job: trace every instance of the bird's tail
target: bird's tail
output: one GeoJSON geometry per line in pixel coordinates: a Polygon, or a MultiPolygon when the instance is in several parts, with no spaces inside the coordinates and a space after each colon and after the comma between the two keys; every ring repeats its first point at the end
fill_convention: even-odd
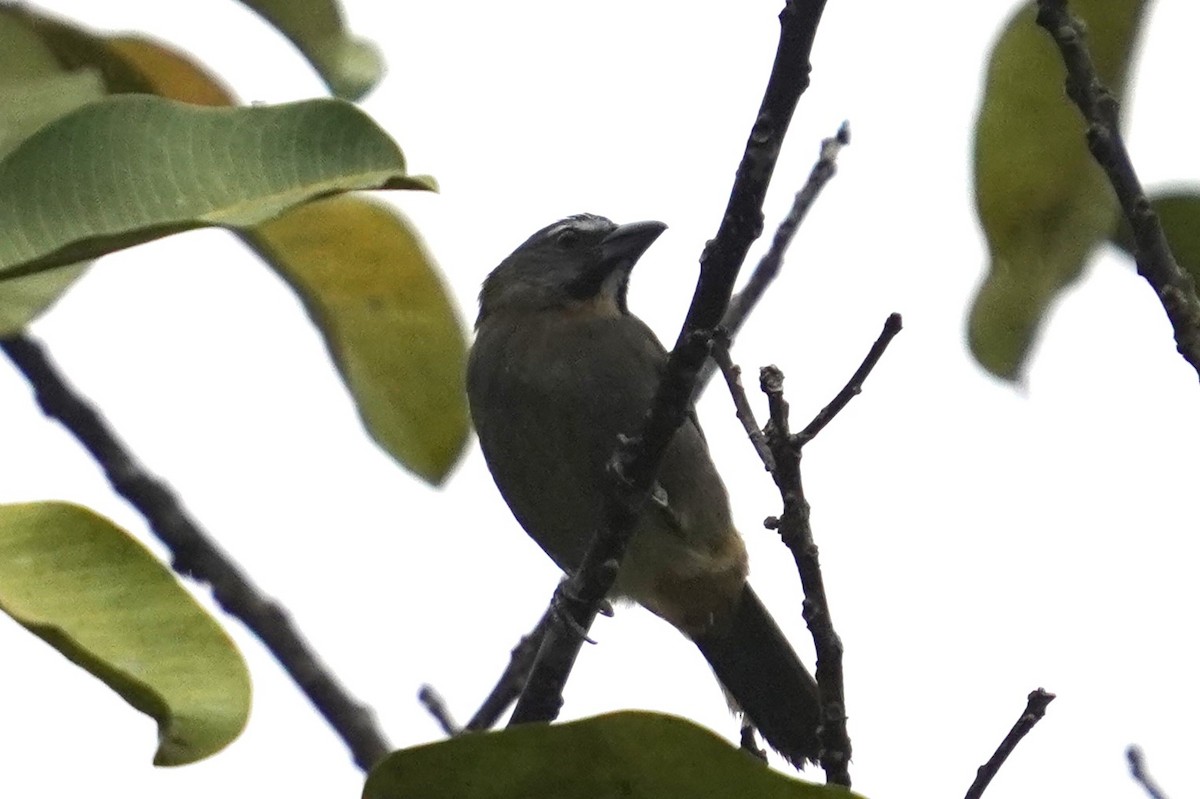
{"type": "Polygon", "coordinates": [[[820,708],[816,682],[801,663],[785,637],[750,586],[746,583],[732,622],[721,635],[714,634],[699,638],[695,642],[726,689],[772,748],[779,752],[796,767],[802,767],[807,760],[815,761],[819,753],[817,730],[820,720],[820,708]]]}

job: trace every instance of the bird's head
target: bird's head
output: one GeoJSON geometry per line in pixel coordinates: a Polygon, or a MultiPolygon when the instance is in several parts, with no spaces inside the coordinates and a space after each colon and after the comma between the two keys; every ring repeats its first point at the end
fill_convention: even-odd
{"type": "Polygon", "coordinates": [[[533,312],[554,309],[576,309],[600,313],[626,313],[626,292],[630,270],[638,259],[666,228],[662,222],[650,221],[618,225],[600,215],[580,214],[563,219],[536,232],[494,269],[485,281],[480,296],[480,314],[476,326],[493,313],[513,311],[533,312]]]}

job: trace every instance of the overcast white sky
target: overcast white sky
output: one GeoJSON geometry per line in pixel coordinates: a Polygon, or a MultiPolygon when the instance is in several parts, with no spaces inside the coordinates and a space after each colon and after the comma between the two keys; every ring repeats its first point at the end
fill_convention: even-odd
{"type": "MultiPolygon", "coordinates": [[[[855,787],[869,797],[960,797],[1038,685],[1060,696],[990,789],[989,796],[1141,796],[1126,775],[1123,747],[1141,743],[1162,786],[1179,798],[1200,791],[1194,763],[1199,710],[1194,456],[1200,447],[1197,377],[1177,356],[1161,308],[1124,260],[1105,254],[1055,310],[1021,389],[984,376],[964,352],[961,320],[986,260],[971,206],[970,135],[985,56],[1011,2],[853,3],[830,0],[814,54],[813,86],[801,101],[767,207],[768,226],[780,219],[826,136],[849,118],[855,140],[796,242],[784,275],[738,341],[734,357],[750,370],[772,361],[785,369],[794,415],[805,420],[843,384],[892,310],[903,312],[906,326],[861,396],[807,452],[805,475],[835,620],[844,642],[855,787]]],[[[267,592],[281,600],[355,695],[373,704],[397,747],[437,739],[441,732],[414,700],[420,683],[433,682],[461,719],[469,716],[507,660],[510,647],[537,619],[558,579],[551,562],[522,534],[493,487],[476,445],[443,491],[426,488],[397,469],[366,437],[314,331],[286,287],[228,235],[209,230],[179,236],[106,259],[36,329],[68,375],[267,592]]],[[[350,25],[379,43],[391,71],[364,106],[404,147],[412,170],[438,176],[440,196],[390,195],[419,222],[467,319],[474,319],[476,290],[485,273],[533,230],[563,215],[591,210],[622,222],[658,218],[671,226],[635,271],[629,304],[668,341],[677,333],[703,242],[714,233],[776,46],[778,0],[731,3],[643,2],[377,3],[349,0],[350,25]]],[[[345,751],[257,642],[230,621],[255,677],[255,711],[243,737],[210,761],[174,770],[151,769],[154,725],[3,616],[4,679],[0,681],[0,793],[159,796],[255,795],[356,796],[362,782],[345,751]]],[[[631,608],[598,623],[567,691],[565,718],[627,707],[682,714],[731,737],[737,730],[703,660],[689,643],[645,611],[631,608]]],[[[236,3],[67,2],[38,3],[102,27],[143,29],[197,53],[249,100],[275,102],[321,94],[323,87],[291,47],[236,3]]],[[[1129,114],[1133,157],[1147,184],[1200,178],[1181,75],[1195,75],[1200,8],[1184,2],[1153,7],[1129,114]]],[[[42,418],[13,370],[0,367],[0,501],[70,498],[144,533],[143,522],[112,494],[78,445],[42,418]]],[[[759,524],[779,503],[720,390],[710,390],[699,410],[751,551],[753,583],[811,664],[791,557],[759,524]]]]}

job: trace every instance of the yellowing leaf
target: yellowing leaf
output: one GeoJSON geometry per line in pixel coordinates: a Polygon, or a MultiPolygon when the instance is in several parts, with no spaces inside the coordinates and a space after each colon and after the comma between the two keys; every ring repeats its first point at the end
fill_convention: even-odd
{"type": "Polygon", "coordinates": [[[393,752],[372,770],[364,788],[363,799],[511,799],[515,797],[553,797],[557,799],[700,797],[715,799],[856,799],[857,795],[841,787],[811,784],[786,777],[702,728],[680,718],[645,712],[620,712],[564,724],[528,724],[498,732],[469,734],[432,744],[393,752]]]}
{"type": "Polygon", "coordinates": [[[463,325],[433,261],[408,221],[391,207],[356,196],[340,196],[302,205],[256,228],[247,238],[296,290],[321,331],[370,434],[383,449],[420,476],[436,485],[444,478],[461,453],[469,431],[464,385],[466,342],[463,325]]]}
{"type": "Polygon", "coordinates": [[[185,54],[164,44],[145,37],[118,36],[108,39],[108,48],[113,55],[122,59],[140,74],[155,94],[163,97],[197,105],[226,106],[238,104],[232,93],[214,76],[185,54]]]}
{"type": "MultiPolygon", "coordinates": [[[[140,544],[108,520],[83,507],[59,502],[0,505],[0,609],[107,685],[135,708],[157,720],[160,743],[154,759],[157,765],[181,765],[201,759],[222,749],[238,736],[246,723],[250,704],[250,681],[243,659],[224,631],[177,582],[173,575],[140,544]]],[[[64,722],[64,749],[87,744],[71,739],[69,719],[64,722]]]]}
{"type": "MultiPolygon", "coordinates": [[[[1007,24],[992,52],[975,132],[975,191],[978,215],[987,239],[992,263],[972,307],[968,330],[969,344],[978,362],[996,376],[1017,379],[1046,310],[1057,294],[1078,277],[1087,259],[1111,229],[1117,210],[1108,182],[1086,147],[1083,118],[1065,93],[1065,67],[1049,35],[1035,23],[1034,2],[1027,2],[1007,24]]],[[[1090,48],[1102,79],[1118,98],[1122,95],[1145,0],[1072,0],[1071,10],[1087,22],[1090,48]]]]}

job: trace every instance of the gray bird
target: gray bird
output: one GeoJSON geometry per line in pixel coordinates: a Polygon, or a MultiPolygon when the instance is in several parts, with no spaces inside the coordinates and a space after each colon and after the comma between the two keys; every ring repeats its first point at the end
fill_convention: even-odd
{"type": "MultiPolygon", "coordinates": [[[[587,213],[563,219],[536,232],[490,273],[482,287],[476,337],[468,363],[467,386],[471,413],[486,461],[499,489],[520,525],[566,573],[574,572],[605,517],[606,467],[620,436],[639,432],[668,357],[652,330],[627,309],[626,294],[631,267],[666,227],[659,221],[620,225],[587,213]]],[[[677,431],[664,456],[651,502],[646,506],[616,580],[612,598],[635,600],[694,640],[728,693],[770,745],[798,767],[818,756],[819,705],[816,684],[747,582],[747,550],[731,519],[728,497],[694,414],[677,431]]]]}

